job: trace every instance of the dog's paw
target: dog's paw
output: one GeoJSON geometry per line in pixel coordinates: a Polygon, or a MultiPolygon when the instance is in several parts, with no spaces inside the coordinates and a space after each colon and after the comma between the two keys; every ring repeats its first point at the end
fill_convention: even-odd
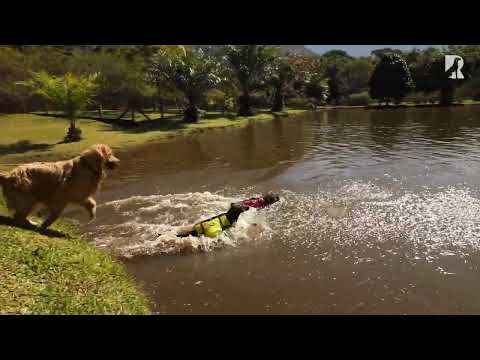
{"type": "Polygon", "coordinates": [[[91,222],[95,220],[96,218],[96,208],[94,208],[90,211],[89,212],[89,222],[91,222]]]}

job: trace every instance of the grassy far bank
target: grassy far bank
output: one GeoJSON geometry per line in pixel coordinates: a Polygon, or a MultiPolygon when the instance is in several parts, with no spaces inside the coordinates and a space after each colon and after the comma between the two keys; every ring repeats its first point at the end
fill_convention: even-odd
{"type": "Polygon", "coordinates": [[[6,210],[1,197],[0,199],[0,314],[149,314],[146,297],[135,286],[122,265],[115,260],[110,255],[91,246],[77,236],[74,224],[60,220],[53,228],[49,236],[7,225],[6,210]],[[64,233],[66,237],[55,237],[64,233]]]}
{"type": "MultiPolygon", "coordinates": [[[[142,121],[135,127],[123,128],[93,120],[79,118],[78,125],[82,130],[83,140],[79,142],[66,144],[59,144],[65,135],[68,125],[66,119],[30,114],[13,114],[0,115],[0,170],[8,170],[20,163],[35,161],[54,161],[78,155],[82,150],[95,143],[107,143],[115,149],[142,144],[147,142],[165,139],[183,133],[197,132],[212,128],[220,128],[236,126],[241,127],[247,125],[250,121],[271,120],[276,115],[266,112],[248,118],[240,117],[233,119],[222,117],[221,113],[209,112],[198,123],[188,124],[183,123],[179,118],[170,118],[152,121],[142,121]]],[[[301,113],[307,110],[287,110],[283,115],[291,115],[301,113]]]]}

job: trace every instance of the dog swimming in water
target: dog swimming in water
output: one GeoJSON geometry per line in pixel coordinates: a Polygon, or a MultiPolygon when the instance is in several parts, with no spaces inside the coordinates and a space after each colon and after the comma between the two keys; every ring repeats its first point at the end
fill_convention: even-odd
{"type": "Polygon", "coordinates": [[[236,203],[232,203],[228,211],[224,213],[197,223],[194,225],[184,228],[177,233],[177,237],[184,237],[193,236],[198,237],[203,235],[207,237],[214,238],[221,234],[225,230],[229,228],[235,224],[242,213],[252,208],[261,209],[279,201],[280,199],[278,195],[272,192],[269,192],[260,197],[247,199],[236,203]]]}

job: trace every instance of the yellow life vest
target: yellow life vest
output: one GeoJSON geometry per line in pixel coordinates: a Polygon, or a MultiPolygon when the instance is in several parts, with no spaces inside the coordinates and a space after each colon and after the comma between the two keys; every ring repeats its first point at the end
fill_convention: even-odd
{"type": "Polygon", "coordinates": [[[225,214],[216,217],[202,222],[195,225],[194,228],[199,236],[202,235],[212,238],[216,237],[221,234],[223,230],[231,226],[231,224],[225,214]]]}

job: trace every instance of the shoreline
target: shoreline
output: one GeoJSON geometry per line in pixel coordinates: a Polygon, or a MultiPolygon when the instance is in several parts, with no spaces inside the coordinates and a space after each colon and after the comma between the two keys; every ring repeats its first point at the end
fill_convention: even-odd
{"type": "MultiPolygon", "coordinates": [[[[98,248],[88,242],[78,233],[79,227],[77,223],[62,217],[46,232],[25,229],[14,226],[5,206],[3,197],[0,190],[0,280],[3,284],[0,290],[0,314],[151,314],[149,300],[142,287],[127,271],[125,264],[109,252],[98,248]]],[[[0,131],[4,130],[7,145],[0,144],[1,157],[0,170],[7,170],[15,165],[6,163],[10,161],[25,162],[26,158],[45,161],[53,161],[75,155],[99,139],[95,134],[107,131],[125,131],[127,135],[116,138],[112,145],[113,148],[127,149],[131,146],[144,144],[155,141],[163,141],[181,134],[192,134],[209,130],[231,127],[244,127],[252,121],[261,121],[272,120],[278,117],[299,114],[308,110],[292,110],[279,113],[261,113],[249,118],[203,120],[196,124],[190,124],[169,129],[152,129],[153,136],[135,135],[139,128],[145,130],[145,124],[132,129],[133,133],[129,133],[128,129],[107,129],[96,122],[79,119],[79,125],[82,130],[87,129],[84,140],[73,144],[50,144],[38,142],[57,138],[66,131],[67,121],[58,121],[57,117],[26,114],[0,115],[0,131]],[[23,134],[31,137],[8,146],[8,134],[13,139],[19,139],[18,130],[23,120],[25,127],[32,126],[32,132],[23,130],[23,134]],[[141,137],[136,142],[128,138],[136,136],[141,137]]]]}
{"type": "Polygon", "coordinates": [[[0,314],[37,314],[41,315],[90,314],[130,314],[145,315],[150,314],[150,302],[140,284],[127,272],[125,264],[108,252],[95,247],[83,239],[78,232],[78,224],[64,218],[59,219],[50,229],[42,233],[37,230],[28,230],[14,226],[0,196],[0,280],[2,284],[0,288],[0,314]]]}
{"type": "Polygon", "coordinates": [[[261,112],[251,117],[238,117],[231,119],[224,117],[219,113],[211,112],[197,123],[184,123],[176,117],[172,117],[161,120],[141,121],[135,126],[124,127],[95,120],[79,118],[76,125],[82,130],[83,139],[78,142],[63,144],[61,142],[67,130],[68,124],[67,120],[57,116],[32,114],[0,114],[0,132],[2,132],[2,142],[0,146],[0,171],[7,171],[20,163],[42,161],[56,161],[76,156],[83,150],[96,143],[106,143],[114,149],[126,149],[131,146],[140,145],[152,142],[169,140],[179,135],[187,135],[214,129],[219,129],[233,127],[244,127],[253,121],[270,121],[276,118],[298,115],[310,111],[302,109],[289,109],[281,113],[261,112]],[[21,136],[17,134],[22,131],[21,136]]]}

